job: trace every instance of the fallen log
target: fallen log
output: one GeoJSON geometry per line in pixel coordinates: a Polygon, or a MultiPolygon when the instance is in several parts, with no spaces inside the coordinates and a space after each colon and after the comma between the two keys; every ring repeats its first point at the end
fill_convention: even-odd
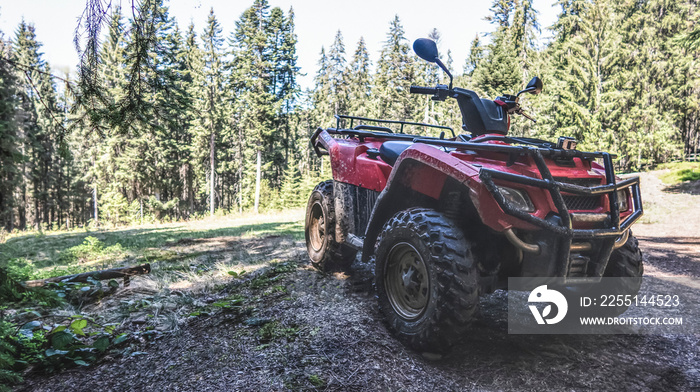
{"type": "Polygon", "coordinates": [[[63,282],[80,282],[85,283],[90,278],[97,280],[103,280],[120,278],[124,278],[124,285],[128,286],[130,277],[138,275],[147,274],[151,272],[151,267],[149,263],[128,267],[109,269],[78,274],[54,277],[45,279],[33,280],[24,282],[24,287],[40,287],[52,282],[56,283],[63,282]]]}

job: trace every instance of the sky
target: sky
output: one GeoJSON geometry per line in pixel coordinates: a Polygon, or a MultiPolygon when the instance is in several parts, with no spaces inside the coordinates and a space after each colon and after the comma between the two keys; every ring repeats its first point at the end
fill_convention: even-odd
{"type": "MultiPolygon", "coordinates": [[[[360,37],[364,37],[373,63],[377,60],[394,15],[399,16],[409,42],[427,35],[435,27],[441,34],[440,51],[444,54],[451,48],[455,71],[460,74],[469,50],[469,46],[476,34],[483,34],[493,30],[493,26],[482,18],[489,15],[490,0],[443,0],[418,2],[414,0],[268,0],[271,7],[279,7],[286,12],[292,7],[295,13],[295,22],[298,39],[298,63],[304,76],[299,79],[303,89],[312,87],[321,48],[327,48],[332,44],[337,31],[341,31],[346,49],[346,58],[350,61],[360,37]]],[[[58,74],[74,71],[78,62],[78,56],[73,45],[73,36],[79,19],[87,0],[0,0],[0,29],[7,40],[13,38],[18,25],[22,19],[35,25],[37,38],[43,45],[44,57],[58,74]]],[[[203,31],[210,8],[213,8],[227,39],[235,28],[235,24],[245,9],[252,5],[253,0],[166,0],[171,15],[176,18],[182,31],[192,22],[199,35],[203,31]]],[[[539,13],[539,21],[545,38],[548,34],[546,27],[553,24],[559,11],[553,4],[555,0],[534,0],[534,7],[539,13]]],[[[125,8],[131,6],[131,0],[103,0],[113,6],[120,4],[125,8]]]]}

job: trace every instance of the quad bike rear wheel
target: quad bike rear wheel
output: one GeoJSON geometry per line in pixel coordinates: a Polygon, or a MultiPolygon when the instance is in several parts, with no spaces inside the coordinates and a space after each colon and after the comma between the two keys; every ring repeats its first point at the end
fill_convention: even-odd
{"type": "Polygon", "coordinates": [[[380,307],[390,327],[404,343],[417,350],[430,353],[443,353],[449,351],[452,345],[461,338],[477,308],[479,291],[478,286],[478,273],[471,251],[471,246],[460,229],[449,219],[439,212],[430,209],[412,208],[398,213],[387,222],[378,238],[375,253],[375,283],[380,307]]]}
{"type": "Polygon", "coordinates": [[[312,192],[307,207],[305,226],[305,236],[308,254],[314,267],[324,272],[338,270],[346,268],[354,261],[357,251],[337,242],[335,238],[335,211],[333,193],[333,180],[328,180],[318,184],[312,192]]]}

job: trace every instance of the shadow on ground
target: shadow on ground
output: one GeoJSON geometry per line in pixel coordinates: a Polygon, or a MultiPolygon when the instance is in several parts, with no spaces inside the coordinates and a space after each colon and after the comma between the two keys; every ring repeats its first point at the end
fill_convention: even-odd
{"type": "Polygon", "coordinates": [[[677,194],[683,194],[700,195],[700,180],[696,180],[694,181],[687,181],[666,187],[662,190],[665,192],[677,194]]]}
{"type": "Polygon", "coordinates": [[[700,277],[700,238],[692,237],[651,237],[637,236],[640,243],[640,247],[643,253],[645,265],[656,269],[661,273],[672,275],[677,274],[692,277],[700,277]]]}

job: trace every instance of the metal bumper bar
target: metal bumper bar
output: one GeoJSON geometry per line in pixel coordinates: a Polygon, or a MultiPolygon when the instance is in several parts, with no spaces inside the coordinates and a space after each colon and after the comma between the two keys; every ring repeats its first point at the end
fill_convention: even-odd
{"type": "Polygon", "coordinates": [[[594,187],[586,187],[555,181],[544,161],[542,154],[536,149],[530,149],[531,153],[543,179],[534,178],[482,168],[479,175],[485,186],[505,213],[561,236],[572,238],[586,238],[619,237],[635,222],[643,215],[638,177],[628,179],[617,183],[614,174],[611,155],[603,153],[607,184],[594,187]],[[562,221],[561,225],[536,217],[513,206],[502,194],[496,185],[494,179],[546,189],[550,194],[562,221]],[[610,224],[604,229],[573,229],[571,215],[562,196],[561,191],[577,195],[604,195],[608,198],[610,207],[610,224]],[[621,223],[617,191],[629,188],[632,198],[634,211],[621,223]]]}

